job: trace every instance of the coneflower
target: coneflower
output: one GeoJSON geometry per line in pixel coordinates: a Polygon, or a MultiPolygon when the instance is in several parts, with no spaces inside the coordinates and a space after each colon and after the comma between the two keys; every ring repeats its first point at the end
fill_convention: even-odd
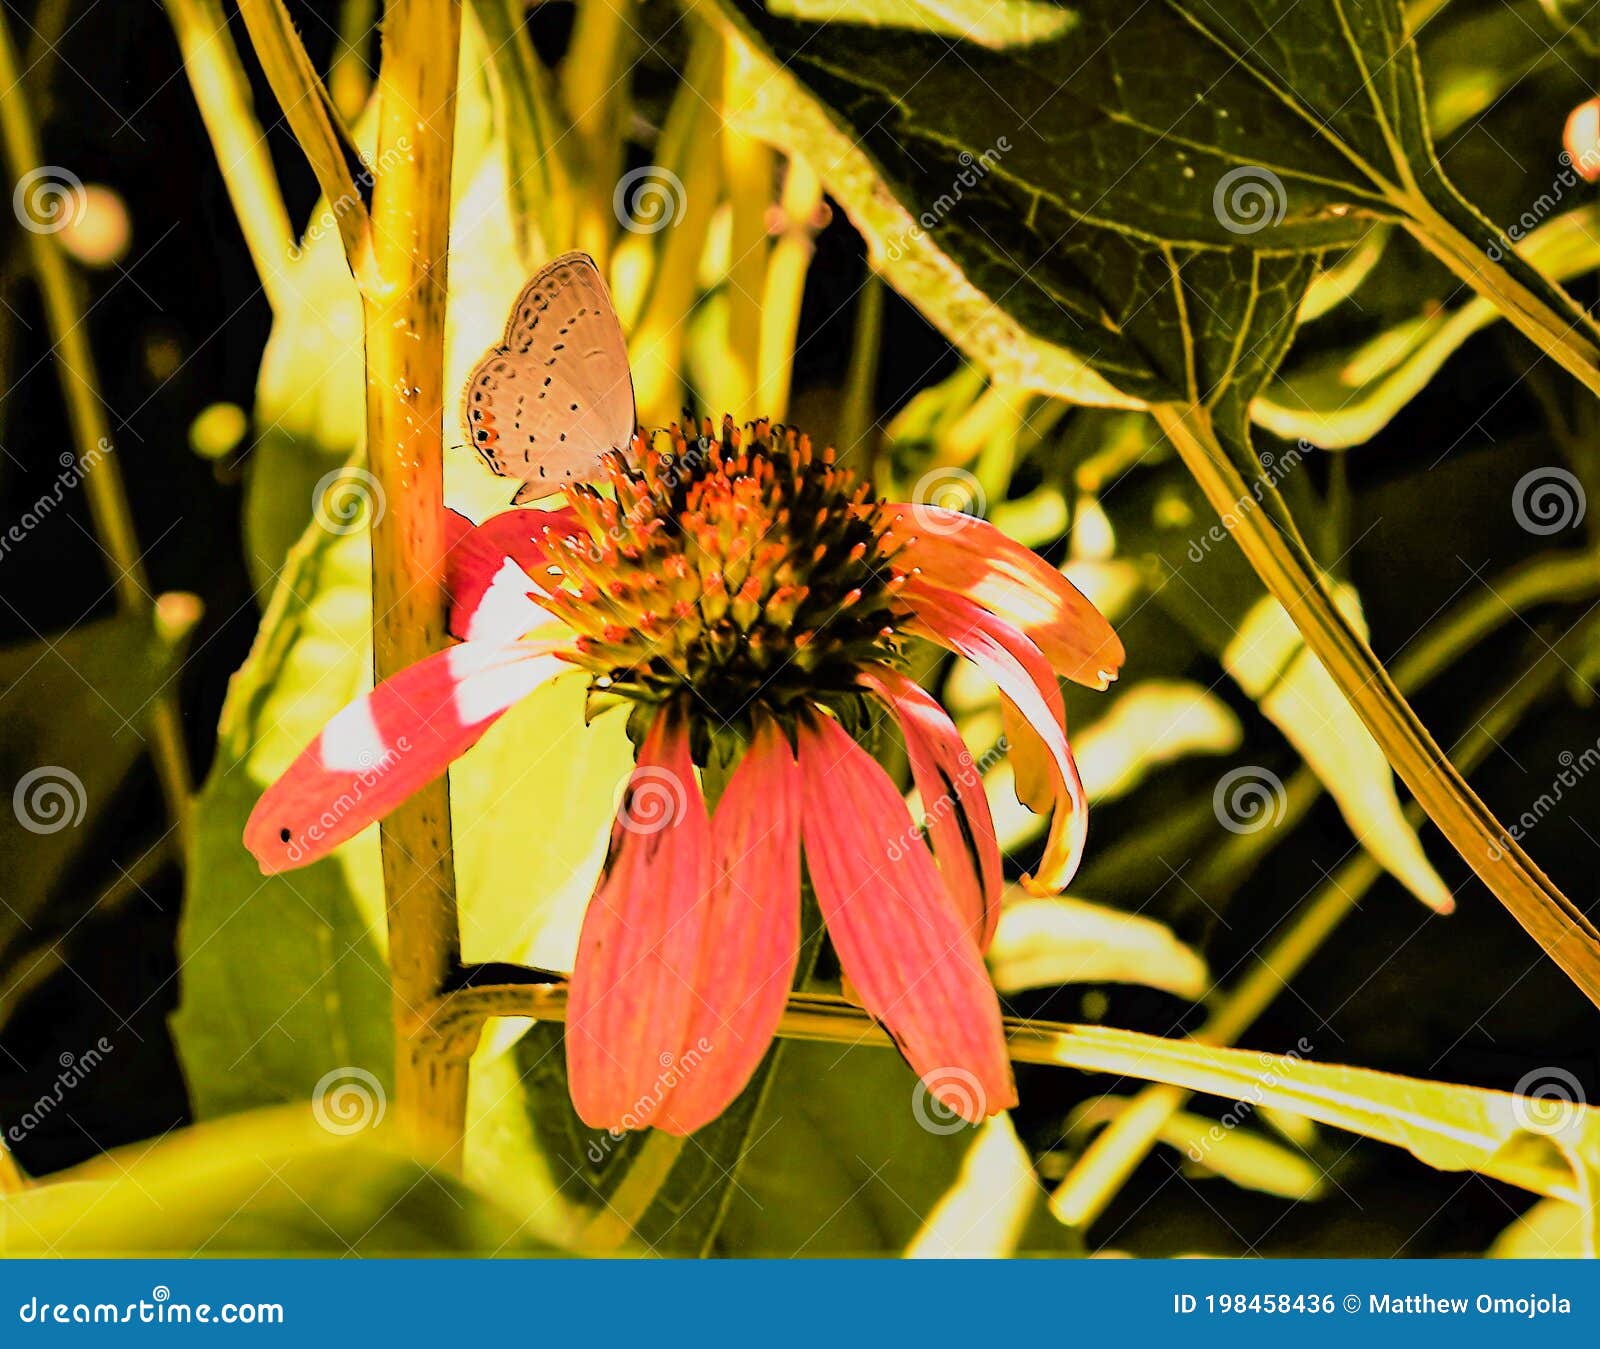
{"type": "Polygon", "coordinates": [[[685,1134],[714,1119],[746,1085],[774,1036],[798,965],[802,854],[827,931],[855,994],[946,1106],[974,1120],[1016,1103],[997,998],[981,960],[997,921],[1002,862],[980,776],[951,718],[903,669],[906,638],[925,637],[975,662],[999,687],[1019,798],[1053,819],[1039,868],[1023,884],[1053,894],[1068,882],[1082,853],[1087,809],[1067,740],[1057,675],[1103,689],[1122,663],[1122,646],[1102,616],[1056,569],[985,522],[934,506],[883,503],[847,469],[790,430],[757,423],[743,435],[729,421],[691,440],[674,426],[663,450],[641,432],[629,458],[609,457],[602,483],[570,486],[560,510],[510,510],[475,526],[458,518],[447,564],[454,646],[405,669],[341,711],[258,802],[244,840],[266,873],[317,860],[441,773],[515,703],[560,674],[587,674],[592,714],[626,704],[639,752],[584,921],[571,980],[566,1045],[576,1110],[594,1128],[654,1126],[685,1134]],[[866,725],[881,707],[896,717],[926,815],[925,842],[893,781],[845,728],[866,725]],[[732,766],[714,809],[708,811],[697,764],[732,766]]]}

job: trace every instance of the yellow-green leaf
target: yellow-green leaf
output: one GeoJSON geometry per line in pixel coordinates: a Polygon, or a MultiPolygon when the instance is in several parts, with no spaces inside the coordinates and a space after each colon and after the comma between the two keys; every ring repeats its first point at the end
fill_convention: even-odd
{"type": "Polygon", "coordinates": [[[1195,1001],[1202,997],[1210,984],[1204,959],[1156,920],[1075,899],[1064,898],[1022,898],[1017,890],[1004,908],[988,958],[994,982],[1002,993],[1074,983],[1119,982],[1143,984],[1195,1001]]]}
{"type": "MultiPolygon", "coordinates": [[[[1414,829],[1405,819],[1386,757],[1323,665],[1307,650],[1291,618],[1274,598],[1264,598],[1251,609],[1221,657],[1230,675],[1282,732],[1326,786],[1360,843],[1422,902],[1443,913],[1454,907],[1450,892],[1425,855],[1414,829]]],[[[1231,810],[1228,792],[1222,789],[1218,799],[1219,818],[1243,830],[1271,820],[1275,804],[1266,802],[1260,815],[1231,810]]],[[[1349,621],[1365,636],[1358,600],[1352,590],[1341,586],[1334,595],[1349,621]]],[[[1259,778],[1269,796],[1282,787],[1263,771],[1259,778]]]]}

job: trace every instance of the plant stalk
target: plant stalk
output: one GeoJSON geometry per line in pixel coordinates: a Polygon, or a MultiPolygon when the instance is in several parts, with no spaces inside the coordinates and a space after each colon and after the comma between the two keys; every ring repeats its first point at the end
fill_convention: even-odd
{"type": "Polygon", "coordinates": [[[1169,404],[1154,406],[1152,413],[1265,585],[1296,623],[1308,648],[1317,656],[1373,735],[1401,779],[1446,838],[1525,929],[1598,1007],[1600,1003],[1600,931],[1542,872],[1465,781],[1417,717],[1363,637],[1338,610],[1300,540],[1284,530],[1263,507],[1255,508],[1250,490],[1220,441],[1207,408],[1169,404]]]}
{"type": "MultiPolygon", "coordinates": [[[[372,249],[379,287],[363,287],[367,382],[367,447],[378,495],[372,531],[374,674],[380,681],[440,649],[445,641],[443,458],[445,313],[460,10],[453,0],[391,0],[386,11],[376,97],[379,101],[378,173],[372,204],[372,249]]],[[[397,1046],[396,1080],[399,1111],[423,1153],[459,1170],[467,1097],[467,1064],[443,1059],[410,1034],[459,964],[460,945],[447,780],[441,777],[388,816],[380,830],[397,1046]]]]}

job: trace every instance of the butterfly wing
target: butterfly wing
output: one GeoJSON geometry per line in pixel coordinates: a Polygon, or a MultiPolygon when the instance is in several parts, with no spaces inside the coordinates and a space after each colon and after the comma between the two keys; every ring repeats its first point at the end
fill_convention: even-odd
{"type": "Polygon", "coordinates": [[[591,478],[606,452],[627,448],[635,427],[634,396],[625,342],[614,307],[593,258],[579,251],[557,257],[528,281],[512,309],[501,344],[489,350],[471,372],[464,391],[462,420],[470,439],[496,474],[522,480],[517,500],[548,494],[563,482],[591,478]]]}

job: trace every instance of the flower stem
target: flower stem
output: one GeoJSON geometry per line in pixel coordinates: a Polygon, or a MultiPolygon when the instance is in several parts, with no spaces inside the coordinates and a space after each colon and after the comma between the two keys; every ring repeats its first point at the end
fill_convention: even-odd
{"type": "MultiPolygon", "coordinates": [[[[454,0],[392,0],[386,9],[379,80],[378,174],[373,195],[371,239],[379,287],[363,289],[367,376],[367,439],[369,462],[379,493],[372,534],[374,675],[380,681],[441,648],[445,639],[443,457],[445,309],[460,11],[454,0]]],[[[440,778],[392,813],[380,827],[394,1012],[397,1034],[397,1094],[400,1112],[423,1152],[459,1169],[468,1088],[466,1063],[440,1058],[408,1033],[458,966],[460,945],[447,780],[440,778]]]]}
{"type": "MultiPolygon", "coordinates": [[[[1580,1184],[1569,1165],[1504,1147],[1504,1137],[1441,1121],[1438,1110],[1414,1094],[1463,1093],[1509,1104],[1505,1095],[1341,1067],[1339,1075],[1367,1080],[1358,1088],[1347,1082],[1332,1090],[1326,1083],[1290,1092],[1284,1107],[1304,1117],[1409,1149],[1432,1165],[1465,1166],[1538,1192],[1576,1200],[1580,1184]],[[1451,1161],[1441,1162],[1430,1140],[1446,1137],[1451,1161]],[[1458,1160],[1463,1142],[1476,1153],[1470,1164],[1458,1160]]],[[[1216,1047],[1197,1055],[1191,1043],[1107,1027],[1005,1018],[1008,1051],[1013,1061],[1129,1076],[1232,1098],[1249,1084],[1292,1078],[1294,1059],[1216,1047]]],[[[439,1003],[428,1033],[464,1053],[488,1016],[523,1016],[556,1023],[567,1019],[567,983],[528,969],[529,982],[472,986],[455,990],[439,1003]]],[[[835,995],[793,994],[778,1026],[779,1037],[842,1045],[893,1048],[892,1039],[863,1009],[835,995]]]]}
{"type": "Polygon", "coordinates": [[[1336,607],[1302,541],[1264,505],[1256,508],[1251,490],[1220,440],[1208,408],[1167,404],[1153,407],[1153,414],[1271,594],[1283,605],[1305,640],[1372,733],[1394,769],[1450,843],[1520,923],[1596,1005],[1600,1007],[1600,931],[1536,866],[1460,775],[1409,706],[1366,641],[1336,607]]]}
{"type": "MultiPolygon", "coordinates": [[[[22,231],[50,334],[80,472],[95,528],[122,611],[157,622],[157,604],[151,590],[110,431],[79,292],[54,232],[31,226],[22,231]]],[[[146,734],[169,815],[185,848],[190,838],[191,779],[179,705],[172,692],[161,692],[151,704],[146,734]]],[[[43,166],[37,133],[7,20],[0,12],[0,140],[10,178],[14,183],[43,166]]]]}

